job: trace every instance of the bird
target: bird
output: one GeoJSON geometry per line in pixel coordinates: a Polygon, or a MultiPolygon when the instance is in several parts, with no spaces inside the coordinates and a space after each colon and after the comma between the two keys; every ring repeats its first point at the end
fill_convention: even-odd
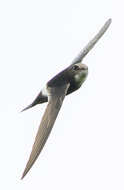
{"type": "Polygon", "coordinates": [[[63,103],[65,96],[70,94],[79,89],[82,85],[86,79],[88,74],[88,66],[82,63],[83,59],[94,46],[97,42],[103,35],[111,24],[112,19],[108,19],[100,30],[95,36],[83,49],[79,54],[72,62],[68,67],[59,73],[50,80],[49,80],[45,86],[40,92],[33,102],[28,106],[21,111],[24,111],[33,107],[38,104],[42,104],[43,103],[48,102],[45,112],[43,116],[37,133],[35,139],[30,156],[23,173],[21,178],[22,180],[29,171],[38,157],[46,142],[48,138],[56,119],[60,109],[63,103]]]}

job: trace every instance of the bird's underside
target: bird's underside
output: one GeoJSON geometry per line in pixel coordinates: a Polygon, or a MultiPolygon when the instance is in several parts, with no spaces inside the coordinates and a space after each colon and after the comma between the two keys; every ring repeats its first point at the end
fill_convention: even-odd
{"type": "Polygon", "coordinates": [[[111,19],[109,19],[104,25],[94,38],[90,41],[80,53],[74,60],[70,66],[63,71],[61,72],[48,82],[45,88],[45,90],[46,91],[42,90],[41,91],[33,102],[28,106],[24,109],[22,111],[26,110],[38,104],[45,103],[43,102],[48,102],[46,109],[40,124],[31,153],[25,169],[24,171],[21,179],[25,178],[24,177],[28,172],[36,160],[44,146],[47,139],[51,131],[58,114],[61,107],[64,99],[66,95],[71,93],[76,90],[81,86],[85,79],[87,75],[87,68],[84,64],[80,64],[83,59],[94,46],[106,31],[111,23],[111,19]],[[61,81],[61,83],[56,83],[56,81],[61,81]],[[71,77],[70,78],[66,75],[70,75],[71,77]],[[61,80],[61,76],[63,77],[62,82],[61,80]],[[81,83],[77,85],[77,82],[81,83]]]}

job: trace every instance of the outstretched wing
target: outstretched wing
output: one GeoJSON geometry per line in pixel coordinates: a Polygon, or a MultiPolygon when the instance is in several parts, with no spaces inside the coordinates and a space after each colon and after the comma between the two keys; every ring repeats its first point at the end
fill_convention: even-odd
{"type": "Polygon", "coordinates": [[[94,46],[97,42],[103,35],[106,31],[110,25],[112,21],[113,20],[109,19],[100,30],[95,36],[84,48],[79,54],[73,61],[72,64],[74,64],[78,62],[81,62],[82,60],[94,46]]]}
{"type": "Polygon", "coordinates": [[[65,96],[70,85],[69,84],[65,84],[65,85],[54,88],[49,88],[48,86],[49,98],[49,99],[47,107],[44,114],[38,130],[33,147],[32,146],[32,151],[29,159],[27,163],[26,167],[24,171],[21,179],[25,178],[24,177],[30,169],[36,160],[45,144],[46,141],[50,133],[55,121],[62,104],[65,96]]]}

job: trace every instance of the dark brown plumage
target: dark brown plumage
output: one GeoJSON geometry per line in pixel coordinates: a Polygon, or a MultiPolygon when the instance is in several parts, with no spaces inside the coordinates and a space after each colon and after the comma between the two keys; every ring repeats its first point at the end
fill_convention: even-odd
{"type": "Polygon", "coordinates": [[[62,105],[65,96],[71,93],[80,88],[82,84],[85,80],[87,76],[88,72],[88,67],[80,62],[82,61],[82,60],[94,46],[96,43],[98,41],[108,28],[111,23],[111,19],[109,19],[94,38],[90,41],[87,45],[74,60],[71,65],[54,77],[46,84],[45,89],[41,90],[41,91],[33,102],[28,106],[24,109],[22,111],[26,110],[38,104],[43,103],[48,101],[48,104],[40,124],[35,140],[30,157],[27,163],[26,167],[24,171],[21,179],[25,178],[24,177],[30,169],[36,160],[44,146],[45,143],[50,133],[56,119],[59,111],[62,105]]]}

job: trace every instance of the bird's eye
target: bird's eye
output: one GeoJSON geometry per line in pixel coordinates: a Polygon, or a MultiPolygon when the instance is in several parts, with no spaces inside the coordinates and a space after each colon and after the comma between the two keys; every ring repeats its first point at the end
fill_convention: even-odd
{"type": "Polygon", "coordinates": [[[78,65],[74,65],[73,68],[75,70],[79,70],[79,66],[78,65]]]}

